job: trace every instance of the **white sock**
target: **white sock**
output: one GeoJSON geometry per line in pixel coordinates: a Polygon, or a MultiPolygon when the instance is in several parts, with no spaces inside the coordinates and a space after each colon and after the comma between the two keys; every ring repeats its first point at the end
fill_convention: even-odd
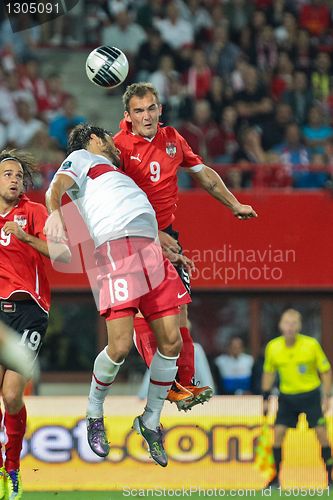
{"type": "Polygon", "coordinates": [[[152,360],[150,368],[150,378],[146,408],[142,416],[144,424],[151,429],[156,429],[160,423],[160,417],[164,402],[171,387],[174,381],[178,368],[176,364],[178,357],[168,357],[161,354],[157,348],[157,350],[152,360]]]}
{"type": "Polygon", "coordinates": [[[107,354],[107,346],[98,355],[95,360],[92,379],[88,401],[87,414],[87,418],[98,418],[103,416],[103,404],[111,385],[115,378],[118,372],[120,367],[124,362],[124,360],[119,363],[114,362],[107,354]]]}

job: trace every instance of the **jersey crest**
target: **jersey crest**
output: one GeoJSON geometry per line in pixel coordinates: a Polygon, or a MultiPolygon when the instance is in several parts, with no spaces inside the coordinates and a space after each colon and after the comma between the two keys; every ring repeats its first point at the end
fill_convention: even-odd
{"type": "Polygon", "coordinates": [[[72,162],[70,161],[66,161],[61,165],[60,169],[63,170],[69,169],[72,165],[72,162]]]}
{"type": "Polygon", "coordinates": [[[27,219],[25,215],[14,215],[14,222],[15,222],[22,228],[24,228],[27,224],[27,219]]]}
{"type": "Polygon", "coordinates": [[[172,142],[167,142],[166,145],[166,153],[172,158],[174,158],[176,154],[177,151],[176,144],[172,142]]]}

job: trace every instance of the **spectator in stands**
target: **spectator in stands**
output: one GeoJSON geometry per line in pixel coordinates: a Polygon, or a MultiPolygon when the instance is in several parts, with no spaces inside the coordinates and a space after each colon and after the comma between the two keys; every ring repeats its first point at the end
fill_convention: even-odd
{"type": "Polygon", "coordinates": [[[238,143],[236,133],[237,116],[237,112],[233,106],[226,106],[223,110],[221,114],[221,122],[220,126],[223,138],[224,148],[224,154],[220,157],[216,158],[218,162],[227,163],[231,163],[238,148],[238,143]]]}
{"type": "Polygon", "coordinates": [[[235,94],[235,104],[240,120],[240,124],[257,125],[263,127],[269,118],[271,118],[273,110],[273,104],[271,99],[268,95],[267,91],[259,82],[257,70],[253,66],[248,66],[245,71],[244,86],[244,90],[235,94]]]}
{"type": "Polygon", "coordinates": [[[179,129],[179,133],[184,137],[195,153],[199,154],[203,158],[208,162],[213,161],[224,153],[223,135],[218,127],[212,118],[212,114],[209,102],[206,100],[199,100],[194,102],[194,109],[193,118],[189,117],[179,129]]]}
{"type": "Polygon", "coordinates": [[[236,62],[240,54],[240,50],[229,38],[228,28],[222,25],[216,27],[214,30],[212,43],[207,48],[207,54],[209,62],[214,72],[220,76],[225,77],[227,82],[229,76],[236,66],[236,62]]]}
{"type": "Polygon", "coordinates": [[[274,75],[272,79],[271,86],[271,95],[275,101],[279,101],[281,98],[284,92],[290,89],[292,85],[293,77],[294,66],[287,52],[281,50],[278,57],[278,64],[274,75]]]}
{"type": "Polygon", "coordinates": [[[212,17],[206,8],[202,4],[199,0],[187,0],[187,8],[184,14],[184,19],[192,25],[194,29],[194,33],[195,39],[197,43],[206,38],[213,24],[212,17]]]}
{"type": "Polygon", "coordinates": [[[44,123],[34,117],[30,103],[24,100],[18,100],[16,104],[17,112],[17,118],[15,118],[8,124],[8,146],[16,148],[22,148],[27,147],[37,133],[44,128],[44,123]]]}
{"type": "Polygon", "coordinates": [[[218,370],[219,377],[218,382],[218,394],[234,395],[245,394],[249,394],[251,387],[251,375],[254,358],[244,352],[244,343],[242,338],[238,336],[232,336],[228,343],[227,354],[222,354],[215,358],[214,362],[218,370]]]}
{"type": "Polygon", "coordinates": [[[291,107],[294,119],[298,124],[302,126],[305,122],[307,118],[310,108],[313,102],[313,96],[311,88],[309,88],[309,83],[306,74],[302,71],[296,71],[293,76],[293,81],[292,86],[290,90],[285,91],[282,97],[283,101],[291,107]]]}
{"type": "Polygon", "coordinates": [[[164,9],[164,0],[147,0],[140,5],[137,11],[136,22],[141,25],[144,29],[148,30],[153,27],[155,20],[163,17],[164,9]]]}
{"type": "Polygon", "coordinates": [[[158,70],[161,58],[166,55],[174,57],[174,52],[168,44],[162,40],[161,35],[158,29],[152,27],[147,31],[148,38],[140,45],[136,59],[137,63],[136,64],[137,73],[136,78],[137,81],[146,81],[150,74],[158,70]]]}
{"type": "MultiPolygon", "coordinates": [[[[193,114],[194,101],[188,94],[180,79],[178,72],[174,72],[170,74],[169,83],[169,97],[162,109],[162,121],[166,124],[177,128],[193,114]]],[[[188,180],[188,175],[184,177],[188,180]]],[[[181,169],[182,172],[184,169],[181,169]]]]}
{"type": "Polygon", "coordinates": [[[309,149],[312,154],[318,153],[320,154],[324,154],[326,146],[328,142],[333,136],[333,128],[326,123],[322,109],[319,105],[315,105],[310,108],[308,117],[308,121],[303,128],[303,135],[305,142],[309,149]]]}
{"type": "Polygon", "coordinates": [[[115,46],[122,50],[128,56],[130,63],[134,63],[134,57],[136,56],[141,44],[146,40],[147,36],[143,28],[138,24],[132,21],[129,12],[126,10],[120,10],[115,17],[115,22],[106,26],[102,29],[101,38],[102,44],[107,45],[115,46]]]}
{"type": "Polygon", "coordinates": [[[38,114],[41,110],[41,103],[46,99],[47,93],[47,87],[45,79],[41,75],[41,65],[39,61],[36,57],[28,57],[24,62],[23,68],[23,72],[20,79],[20,85],[22,89],[26,90],[31,92],[34,97],[36,103],[37,109],[38,114]]]}
{"type": "Polygon", "coordinates": [[[205,52],[201,49],[196,49],[193,53],[193,63],[186,74],[184,79],[187,90],[190,96],[196,99],[202,99],[206,98],[212,84],[212,71],[209,66],[206,59],[205,52]]]}
{"type": "Polygon", "coordinates": [[[322,102],[322,103],[326,103],[330,93],[331,80],[332,76],[331,62],[330,55],[324,52],[319,52],[316,57],[315,62],[315,68],[310,75],[310,79],[313,92],[314,98],[322,102]]]}
{"type": "Polygon", "coordinates": [[[56,16],[52,21],[52,23],[46,23],[52,25],[53,30],[53,36],[49,40],[50,45],[57,46],[76,47],[83,41],[82,24],[84,2],[75,2],[66,11],[66,15],[56,16]]]}
{"type": "Polygon", "coordinates": [[[309,149],[305,146],[301,139],[301,132],[298,123],[290,123],[286,128],[285,137],[284,141],[279,145],[273,148],[273,151],[277,156],[278,161],[283,165],[292,173],[298,169],[307,169],[310,163],[310,158],[311,158],[309,149]]]}
{"type": "Polygon", "coordinates": [[[67,147],[67,143],[68,135],[71,129],[77,125],[81,123],[85,123],[86,119],[84,116],[77,114],[77,101],[75,97],[69,94],[64,101],[63,106],[63,112],[52,119],[49,125],[49,134],[55,141],[58,146],[61,150],[66,151],[67,147]]]}
{"type": "Polygon", "coordinates": [[[311,170],[307,171],[295,171],[293,175],[293,187],[297,188],[306,189],[321,189],[326,187],[330,178],[329,172],[327,168],[327,159],[325,155],[316,153],[311,156],[311,170]]]}
{"type": "Polygon", "coordinates": [[[308,32],[305,30],[299,30],[296,40],[294,45],[289,53],[292,61],[294,61],[295,66],[297,70],[304,71],[308,75],[309,75],[312,65],[316,55],[316,51],[315,47],[311,43],[311,39],[308,32]]]}
{"type": "Polygon", "coordinates": [[[244,90],[244,83],[246,76],[246,71],[249,66],[248,60],[241,54],[236,61],[236,65],[234,70],[230,76],[230,87],[228,87],[226,89],[230,88],[231,93],[228,97],[233,99],[233,94],[244,90]]]}
{"type": "Polygon", "coordinates": [[[224,10],[225,16],[228,21],[228,24],[230,28],[230,32],[233,37],[237,37],[246,26],[248,25],[254,8],[252,2],[248,2],[247,0],[234,0],[229,2],[225,5],[224,10]]]}
{"type": "Polygon", "coordinates": [[[40,99],[39,104],[39,111],[41,118],[48,122],[49,122],[57,115],[62,111],[64,103],[69,92],[64,91],[62,85],[62,79],[60,74],[56,71],[52,71],[46,79],[46,94],[44,99],[40,99]]]}
{"type": "Polygon", "coordinates": [[[160,60],[158,70],[154,72],[150,75],[148,79],[157,90],[160,97],[160,101],[162,105],[166,104],[168,100],[170,92],[170,80],[175,72],[175,63],[173,57],[170,55],[163,55],[160,60]]]}
{"type": "Polygon", "coordinates": [[[16,71],[12,72],[4,75],[4,79],[0,88],[0,120],[6,124],[10,122],[15,118],[17,118],[16,102],[19,100],[23,100],[28,101],[30,105],[33,113],[36,114],[36,103],[33,95],[30,90],[25,90],[20,87],[18,75],[16,71]]]}
{"type": "MultiPolygon", "coordinates": [[[[251,127],[245,126],[240,129],[238,136],[239,138],[239,147],[233,156],[233,163],[237,164],[243,167],[249,166],[252,164],[257,164],[261,165],[265,163],[267,158],[261,143],[261,130],[256,127],[251,127]]],[[[240,187],[250,187],[254,173],[252,169],[243,169],[238,180],[233,172],[233,181],[238,181],[240,187]]]]}
{"type": "Polygon", "coordinates": [[[298,28],[296,18],[291,12],[285,12],[283,15],[283,24],[275,29],[275,36],[278,43],[279,48],[285,51],[290,52],[294,46],[296,42],[298,34],[298,28]]]}
{"type": "Polygon", "coordinates": [[[98,46],[100,43],[100,34],[102,30],[103,25],[107,24],[110,19],[110,13],[108,8],[108,4],[107,0],[86,0],[85,5],[85,12],[84,39],[84,43],[89,46],[98,46]]]}
{"type": "Polygon", "coordinates": [[[262,30],[256,38],[255,47],[256,59],[255,64],[260,71],[265,75],[266,72],[270,73],[277,67],[278,61],[278,49],[274,34],[273,28],[267,24],[262,30]]]}
{"type": "Polygon", "coordinates": [[[301,27],[309,31],[311,35],[317,36],[328,29],[331,25],[330,9],[326,1],[322,0],[311,0],[301,7],[299,13],[299,22],[301,27]]]}
{"type": "Polygon", "coordinates": [[[272,120],[267,123],[263,129],[262,134],[262,141],[263,149],[267,151],[280,144],[283,142],[287,125],[293,121],[293,117],[292,108],[286,103],[281,102],[276,105],[275,113],[272,120]]]}
{"type": "Polygon", "coordinates": [[[177,2],[173,0],[174,1],[169,2],[166,9],[166,18],[162,19],[156,19],[154,23],[161,33],[162,39],[171,46],[175,51],[186,45],[194,43],[194,27],[186,20],[182,19],[177,2]]]}
{"type": "Polygon", "coordinates": [[[290,12],[296,15],[297,11],[295,7],[294,0],[276,0],[268,6],[267,11],[267,19],[269,24],[274,27],[277,27],[283,24],[283,17],[285,12],[290,12]]]}
{"type": "Polygon", "coordinates": [[[231,100],[232,92],[225,88],[225,84],[223,78],[216,75],[212,77],[211,87],[207,95],[207,100],[209,101],[212,111],[212,115],[216,123],[220,122],[222,112],[225,107],[231,104],[231,100]]]}
{"type": "Polygon", "coordinates": [[[0,150],[2,150],[5,146],[7,142],[7,128],[4,124],[0,122],[0,150]]]}
{"type": "Polygon", "coordinates": [[[0,48],[6,47],[11,49],[18,59],[21,60],[26,57],[32,56],[36,53],[36,49],[39,43],[41,32],[40,26],[33,24],[31,18],[28,13],[11,16],[10,22],[7,17],[3,20],[0,26],[0,48]]]}

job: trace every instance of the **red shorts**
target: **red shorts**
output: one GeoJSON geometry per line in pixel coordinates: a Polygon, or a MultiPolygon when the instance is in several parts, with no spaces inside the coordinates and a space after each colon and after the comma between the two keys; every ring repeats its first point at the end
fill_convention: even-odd
{"type": "Polygon", "coordinates": [[[164,258],[159,244],[147,238],[127,237],[119,240],[107,242],[96,249],[95,255],[99,269],[98,281],[100,290],[99,303],[100,314],[108,320],[136,314],[140,310],[145,318],[151,321],[160,317],[178,313],[180,305],[189,303],[191,300],[174,267],[169,260],[164,258]]]}

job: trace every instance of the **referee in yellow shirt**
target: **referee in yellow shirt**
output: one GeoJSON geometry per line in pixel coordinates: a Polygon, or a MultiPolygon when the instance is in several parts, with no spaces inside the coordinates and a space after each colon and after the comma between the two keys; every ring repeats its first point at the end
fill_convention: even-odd
{"type": "Polygon", "coordinates": [[[288,428],[295,428],[300,414],[305,412],[310,429],[314,428],[321,447],[321,453],[326,467],[328,478],[328,484],[332,484],[331,474],[333,461],[331,453],[331,449],[327,434],[324,415],[328,409],[329,400],[331,393],[332,374],[330,364],[320,345],[316,339],[301,334],[301,314],[293,309],[288,309],[282,314],[279,324],[281,335],[268,343],[266,348],[262,386],[264,401],[264,410],[267,410],[268,398],[277,374],[279,375],[280,385],[280,392],[278,400],[278,409],[274,426],[274,440],[273,449],[276,474],[268,486],[279,486],[279,475],[281,460],[281,447],[288,428]],[[322,383],[322,395],[320,388],[322,383]]]}

